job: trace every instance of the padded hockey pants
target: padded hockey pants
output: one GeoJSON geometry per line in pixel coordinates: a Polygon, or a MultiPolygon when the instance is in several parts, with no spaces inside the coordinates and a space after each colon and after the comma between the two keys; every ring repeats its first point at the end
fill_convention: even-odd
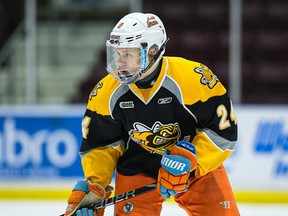
{"type": "MultiPolygon", "coordinates": [[[[192,178],[189,183],[189,188],[186,192],[178,194],[174,197],[176,203],[187,212],[187,215],[192,216],[240,216],[233,193],[224,167],[220,166],[219,168],[198,179],[192,178]]],[[[115,216],[160,216],[161,211],[164,200],[158,190],[154,190],[154,191],[143,194],[116,204],[115,211],[115,216]]],[[[120,194],[148,184],[156,182],[155,179],[146,176],[142,174],[140,174],[133,176],[124,176],[118,173],[116,175],[116,194],[120,194]]]]}

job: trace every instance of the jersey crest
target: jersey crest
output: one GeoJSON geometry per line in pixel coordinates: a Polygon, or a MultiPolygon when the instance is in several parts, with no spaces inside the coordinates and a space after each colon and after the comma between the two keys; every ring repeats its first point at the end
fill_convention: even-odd
{"type": "Polygon", "coordinates": [[[216,85],[219,80],[215,74],[206,66],[202,64],[200,66],[202,67],[197,67],[193,70],[196,72],[202,75],[200,82],[204,85],[206,85],[211,89],[216,85]]]}
{"type": "Polygon", "coordinates": [[[139,122],[134,123],[133,125],[134,129],[130,130],[129,134],[132,140],[148,151],[152,153],[155,153],[162,154],[166,151],[171,149],[178,141],[179,138],[181,134],[179,126],[179,123],[163,124],[158,121],[153,124],[152,128],[151,128],[139,122]]]}

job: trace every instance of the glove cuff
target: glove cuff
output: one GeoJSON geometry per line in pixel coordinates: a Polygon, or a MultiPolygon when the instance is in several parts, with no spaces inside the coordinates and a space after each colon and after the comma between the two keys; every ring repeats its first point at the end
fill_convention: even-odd
{"type": "Polygon", "coordinates": [[[178,147],[181,147],[193,153],[194,154],[196,153],[196,149],[194,145],[191,143],[187,141],[182,140],[184,141],[179,141],[177,144],[178,147]]]}
{"type": "Polygon", "coordinates": [[[80,180],[82,181],[78,181],[75,185],[72,191],[73,191],[77,190],[86,192],[87,195],[90,191],[90,190],[86,181],[80,180]]]}
{"type": "Polygon", "coordinates": [[[183,157],[187,159],[191,162],[190,165],[190,171],[192,171],[196,169],[198,161],[196,154],[196,150],[195,146],[191,143],[186,141],[181,141],[177,143],[177,145],[172,148],[170,152],[170,155],[178,155],[183,157]]]}

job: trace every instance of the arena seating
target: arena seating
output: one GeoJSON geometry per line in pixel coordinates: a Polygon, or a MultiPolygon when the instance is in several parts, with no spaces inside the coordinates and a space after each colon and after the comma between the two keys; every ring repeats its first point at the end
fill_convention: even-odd
{"type": "MultiPolygon", "coordinates": [[[[242,24],[242,98],[242,103],[254,104],[261,103],[274,104],[288,103],[288,86],[286,83],[288,72],[288,3],[282,0],[266,1],[255,1],[243,0],[242,13],[243,17],[242,24]]],[[[167,45],[166,55],[175,56],[181,56],[207,65],[218,77],[228,89],[228,85],[229,31],[229,1],[199,0],[187,1],[189,0],[176,1],[144,0],[143,5],[143,12],[151,12],[159,15],[165,24],[167,33],[170,39],[167,45]]],[[[100,61],[99,66],[103,66],[104,57],[100,61]]],[[[87,81],[91,82],[90,77],[87,81]]]]}

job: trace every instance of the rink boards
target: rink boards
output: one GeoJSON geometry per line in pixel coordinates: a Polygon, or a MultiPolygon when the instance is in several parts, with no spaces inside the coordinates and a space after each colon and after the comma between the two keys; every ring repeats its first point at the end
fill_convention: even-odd
{"type": "MultiPolygon", "coordinates": [[[[81,143],[81,120],[85,110],[85,106],[36,106],[32,107],[0,107],[0,199],[36,199],[66,199],[74,183],[78,180],[83,178],[78,150],[81,143]]],[[[225,164],[238,201],[245,202],[267,202],[288,203],[288,106],[236,106],[235,110],[237,114],[239,127],[239,138],[235,152],[225,164]]]]}

